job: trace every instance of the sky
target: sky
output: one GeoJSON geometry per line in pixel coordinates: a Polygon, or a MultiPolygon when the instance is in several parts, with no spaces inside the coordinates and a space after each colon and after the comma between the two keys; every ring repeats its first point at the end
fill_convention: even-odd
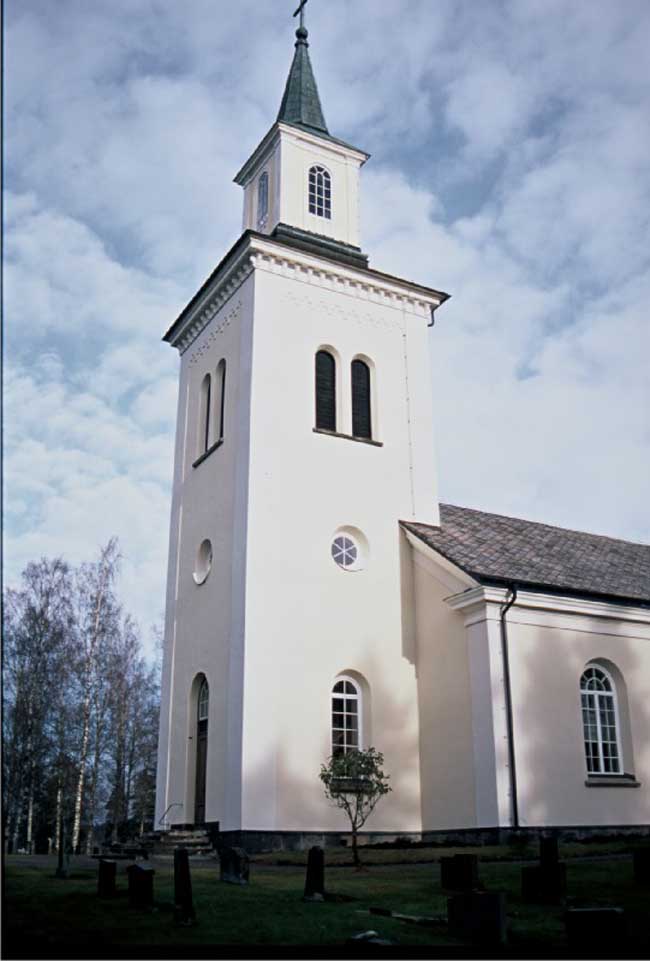
{"type": "MultiPolygon", "coordinates": [[[[436,453],[441,501],[648,543],[648,491],[650,475],[650,163],[650,4],[643,0],[310,0],[306,9],[312,63],[330,133],[373,154],[362,173],[362,246],[372,266],[451,293],[430,333],[436,453]]],[[[231,179],[275,120],[293,53],[293,0],[5,0],[4,85],[4,543],[5,583],[14,583],[28,560],[60,554],[73,563],[92,558],[113,533],[119,537],[123,556],[121,595],[145,633],[163,617],[179,357],[160,337],[241,232],[241,190],[231,179]]]]}

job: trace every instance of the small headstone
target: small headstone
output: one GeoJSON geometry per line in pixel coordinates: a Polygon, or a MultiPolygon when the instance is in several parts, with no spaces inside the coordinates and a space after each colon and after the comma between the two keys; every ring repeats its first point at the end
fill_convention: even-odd
{"type": "Polygon", "coordinates": [[[151,910],[153,907],[153,878],[156,871],[149,865],[134,864],[127,867],[129,905],[132,907],[145,910],[151,910]]]}
{"type": "Polygon", "coordinates": [[[113,860],[101,858],[98,863],[98,897],[103,898],[110,898],[114,896],[116,892],[116,862],[113,860]]]}
{"type": "Polygon", "coordinates": [[[503,892],[473,892],[454,895],[448,899],[448,916],[449,934],[460,939],[487,946],[502,945],[506,943],[506,898],[503,892]]]}
{"type": "Polygon", "coordinates": [[[539,841],[540,849],[540,863],[543,868],[551,868],[559,863],[559,850],[558,839],[555,834],[550,836],[542,836],[539,841]]]}
{"type": "Polygon", "coordinates": [[[193,924],[196,918],[193,901],[188,851],[184,848],[177,848],[174,852],[174,910],[176,923],[184,926],[193,924]]]}
{"type": "Polygon", "coordinates": [[[352,946],[363,946],[367,945],[384,946],[393,946],[397,943],[388,939],[381,938],[377,932],[373,930],[369,930],[354,935],[347,939],[346,944],[352,946]]]}
{"type": "Polygon", "coordinates": [[[249,859],[246,853],[242,848],[234,847],[230,848],[226,847],[219,852],[221,881],[229,883],[244,885],[249,883],[249,859]]]}
{"type": "Polygon", "coordinates": [[[325,901],[324,878],[324,853],[322,848],[318,846],[314,846],[308,851],[308,856],[305,886],[303,900],[310,901],[325,901]]]}
{"type": "Polygon", "coordinates": [[[545,865],[533,865],[521,867],[521,882],[522,900],[527,903],[548,904],[556,904],[562,901],[566,896],[567,887],[566,876],[566,865],[562,863],[553,863],[545,865]]]}
{"type": "Polygon", "coordinates": [[[633,851],[633,861],[634,879],[636,884],[642,886],[650,886],[650,848],[638,848],[633,851]]]}
{"type": "Polygon", "coordinates": [[[625,921],[623,909],[617,907],[577,908],[567,909],[565,916],[565,921],[568,944],[570,948],[576,949],[582,953],[594,950],[599,952],[606,951],[611,947],[612,957],[621,957],[620,952],[625,940],[625,921]]]}
{"type": "Polygon", "coordinates": [[[469,892],[479,888],[478,873],[478,859],[476,855],[470,854],[461,854],[450,857],[444,857],[440,858],[441,876],[441,885],[444,890],[454,891],[469,892]]]}

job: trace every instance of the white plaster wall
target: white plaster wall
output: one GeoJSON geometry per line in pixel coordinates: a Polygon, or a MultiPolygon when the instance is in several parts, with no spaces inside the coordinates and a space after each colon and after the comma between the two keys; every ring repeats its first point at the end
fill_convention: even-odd
{"type": "Polygon", "coordinates": [[[360,246],[359,171],[365,156],[352,148],[346,148],[288,126],[279,125],[278,135],[256,161],[244,190],[243,229],[259,230],[257,219],[257,193],[259,177],[264,170],[269,171],[269,216],[267,225],[262,232],[270,233],[279,222],[324,235],[355,246],[360,246]],[[332,218],[328,219],[309,213],[308,196],[308,171],[315,164],[321,165],[328,170],[332,179],[332,218]]]}
{"type": "Polygon", "coordinates": [[[210,687],[206,797],[206,821],[220,821],[223,829],[239,826],[241,789],[241,715],[244,582],[251,337],[253,308],[253,279],[250,275],[219,311],[194,344],[182,355],[179,413],[170,545],[170,557],[160,751],[157,809],[161,814],[170,803],[184,805],[169,812],[172,824],[194,821],[195,732],[196,718],[190,707],[191,684],[199,672],[206,674],[210,687]],[[222,358],[227,359],[224,443],[196,467],[199,388],[207,370],[213,372],[222,358]],[[207,537],[213,545],[213,568],[204,584],[196,585],[192,577],[198,545],[207,537]]]}
{"type": "MultiPolygon", "coordinates": [[[[409,349],[426,351],[426,318],[320,286],[256,268],[255,315],[252,385],[250,493],[248,526],[242,828],[312,830],[345,828],[344,817],[326,804],[318,777],[319,768],[330,752],[330,690],[338,672],[357,671],[371,688],[368,741],[384,753],[394,792],[381,801],[367,828],[413,831],[421,828],[417,687],[414,660],[403,644],[398,521],[426,508],[415,502],[411,466],[418,446],[431,445],[430,415],[418,410],[409,430],[409,403],[430,406],[429,371],[416,365],[407,400],[404,324],[409,328],[409,349]],[[314,432],[314,355],[323,344],[336,348],[342,362],[341,431],[350,431],[349,364],[356,355],[366,355],[375,363],[380,447],[314,432]],[[365,571],[342,572],[330,558],[330,540],[341,524],[357,526],[369,540],[370,556],[365,571]]],[[[430,463],[426,504],[430,517],[437,511],[432,459],[430,463]]]]}
{"type": "Polygon", "coordinates": [[[650,822],[650,627],[644,625],[597,617],[543,613],[514,607],[508,616],[509,642],[520,813],[522,825],[638,824],[650,822]],[[587,787],[579,690],[579,680],[587,662],[595,658],[608,660],[618,667],[626,683],[632,746],[624,745],[625,771],[636,775],[641,787],[587,787]]]}
{"type": "Polygon", "coordinates": [[[472,712],[468,642],[462,615],[450,609],[443,601],[450,593],[450,588],[435,578],[431,568],[414,552],[414,594],[416,619],[422,822],[423,830],[431,830],[473,827],[477,825],[472,728],[472,712]]]}

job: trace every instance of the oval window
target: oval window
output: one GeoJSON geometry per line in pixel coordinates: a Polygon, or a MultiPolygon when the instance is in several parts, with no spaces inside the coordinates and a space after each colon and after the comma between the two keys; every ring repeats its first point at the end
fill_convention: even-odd
{"type": "Polygon", "coordinates": [[[333,560],[340,568],[346,571],[358,571],[364,568],[367,552],[367,542],[361,532],[351,528],[341,528],[335,533],[331,542],[330,553],[333,560]]]}

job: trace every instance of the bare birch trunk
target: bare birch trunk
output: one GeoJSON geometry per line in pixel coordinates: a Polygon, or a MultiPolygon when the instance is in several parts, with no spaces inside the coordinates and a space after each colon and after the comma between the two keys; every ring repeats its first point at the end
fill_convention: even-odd
{"type": "Polygon", "coordinates": [[[90,720],[90,694],[87,694],[84,699],[83,712],[83,731],[79,765],[79,773],[75,795],[74,816],[71,846],[73,853],[78,853],[78,849],[81,820],[82,801],[85,778],[85,771],[88,751],[90,720]]]}
{"type": "Polygon", "coordinates": [[[54,849],[57,854],[59,853],[61,842],[61,830],[62,798],[62,787],[60,784],[57,788],[56,803],[55,841],[54,849]]]}
{"type": "Polygon", "coordinates": [[[32,776],[29,793],[27,812],[26,841],[26,849],[28,854],[33,854],[33,825],[34,803],[34,791],[33,776],[32,776]]]}

